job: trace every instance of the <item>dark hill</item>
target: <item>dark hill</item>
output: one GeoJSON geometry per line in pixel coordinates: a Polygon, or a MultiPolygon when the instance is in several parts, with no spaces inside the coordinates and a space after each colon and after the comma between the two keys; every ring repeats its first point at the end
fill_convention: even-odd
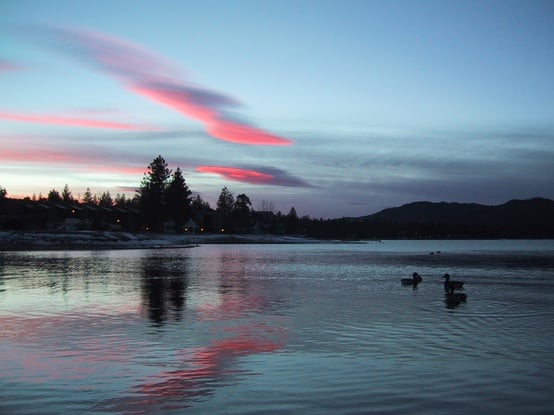
{"type": "Polygon", "coordinates": [[[526,200],[512,200],[503,204],[492,206],[473,203],[419,202],[410,203],[399,207],[385,209],[375,214],[357,218],[335,220],[331,228],[333,233],[340,232],[344,238],[349,236],[359,238],[396,238],[401,237],[416,238],[554,238],[554,200],[542,198],[534,198],[526,200]]]}
{"type": "Polygon", "coordinates": [[[468,224],[476,224],[489,225],[493,224],[506,225],[517,223],[535,226],[554,222],[554,201],[543,198],[534,198],[526,200],[512,200],[503,204],[494,206],[471,203],[451,203],[415,202],[395,208],[386,209],[375,214],[360,218],[364,220],[377,220],[401,223],[434,223],[438,222],[468,224]]]}

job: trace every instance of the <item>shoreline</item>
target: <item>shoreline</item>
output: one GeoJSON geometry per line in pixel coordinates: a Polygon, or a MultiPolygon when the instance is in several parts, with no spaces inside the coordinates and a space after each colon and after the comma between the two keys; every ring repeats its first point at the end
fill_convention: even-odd
{"type": "MultiPolygon", "coordinates": [[[[0,252],[29,251],[71,251],[86,250],[90,251],[109,250],[158,249],[191,248],[203,245],[228,244],[354,244],[383,243],[387,239],[355,240],[323,239],[316,239],[299,235],[243,234],[171,234],[137,233],[118,231],[54,231],[39,230],[35,231],[0,231],[0,252]]],[[[523,240],[544,240],[544,238],[529,238],[523,240]]],[[[499,238],[498,240],[511,239],[516,240],[520,238],[499,238]]],[[[436,239],[446,241],[451,239],[436,239]]]]}
{"type": "Polygon", "coordinates": [[[19,231],[0,231],[0,252],[9,251],[98,250],[127,249],[153,249],[176,248],[188,248],[197,247],[201,244],[298,244],[321,243],[335,243],[339,241],[316,240],[300,236],[283,236],[263,234],[169,234],[135,233],[116,231],[33,231],[29,232],[19,231]]]}

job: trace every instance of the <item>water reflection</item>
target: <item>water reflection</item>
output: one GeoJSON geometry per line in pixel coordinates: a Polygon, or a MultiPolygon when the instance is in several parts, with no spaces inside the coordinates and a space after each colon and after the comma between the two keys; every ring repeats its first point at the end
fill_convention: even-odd
{"type": "Polygon", "coordinates": [[[147,378],[145,382],[133,388],[133,393],[126,398],[119,402],[125,413],[151,413],[157,407],[164,409],[172,409],[190,406],[194,400],[213,394],[216,387],[221,386],[239,381],[241,377],[254,374],[241,369],[236,359],[254,354],[273,352],[282,347],[281,341],[267,335],[272,333],[265,328],[244,326],[236,329],[236,334],[227,338],[211,340],[208,345],[179,351],[177,361],[172,365],[173,369],[163,371],[147,378]]]}
{"type": "Polygon", "coordinates": [[[464,396],[464,407],[494,413],[506,408],[511,412],[548,413],[553,403],[547,386],[552,384],[552,340],[554,323],[552,266],[545,271],[532,265],[525,273],[514,272],[503,258],[487,255],[488,261],[470,260],[467,265],[451,267],[446,249],[430,263],[426,249],[419,259],[402,254],[374,254],[359,246],[316,246],[286,247],[212,246],[189,250],[126,251],[0,254],[0,324],[0,413],[44,414],[90,413],[145,414],[210,413],[327,413],[331,407],[337,413],[426,413],[450,402],[459,402],[458,389],[473,391],[464,396]],[[438,277],[448,268],[466,280],[471,301],[447,312],[444,308],[444,290],[438,277]],[[400,289],[397,278],[416,267],[429,277],[414,292],[400,289]]]}
{"type": "MultiPolygon", "coordinates": [[[[160,371],[154,374],[150,373],[120,398],[106,400],[99,405],[99,409],[125,413],[157,413],[191,406],[195,401],[212,395],[217,387],[238,382],[242,377],[256,375],[241,368],[239,359],[255,354],[275,352],[283,347],[286,339],[283,318],[272,314],[270,293],[257,284],[252,284],[247,274],[248,265],[253,266],[246,258],[241,259],[235,255],[217,255],[204,258],[192,258],[147,257],[141,261],[141,302],[151,324],[159,328],[170,321],[176,322],[182,319],[186,309],[186,324],[173,325],[160,332],[173,337],[178,330],[186,337],[185,345],[164,356],[160,371]]],[[[181,345],[173,343],[169,347],[181,345]]]]}
{"type": "Polygon", "coordinates": [[[161,326],[168,320],[181,321],[186,301],[186,293],[189,282],[189,265],[187,259],[173,260],[169,258],[157,257],[145,257],[141,262],[141,281],[142,303],[148,317],[152,323],[157,326],[161,326]]]}

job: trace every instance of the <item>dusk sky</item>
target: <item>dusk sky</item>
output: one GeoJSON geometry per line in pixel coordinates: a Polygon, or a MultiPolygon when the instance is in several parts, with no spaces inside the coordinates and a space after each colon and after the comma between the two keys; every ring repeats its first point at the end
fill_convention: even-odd
{"type": "Polygon", "coordinates": [[[420,200],[499,204],[511,199],[554,196],[554,1],[348,1],[100,1],[0,1],[0,183],[10,198],[37,195],[68,185],[76,197],[88,187],[98,195],[105,191],[133,196],[149,163],[160,153],[172,169],[180,166],[190,189],[214,206],[223,186],[236,195],[246,193],[258,211],[264,200],[286,215],[293,205],[299,214],[326,218],[367,215],[385,208],[420,200]]]}

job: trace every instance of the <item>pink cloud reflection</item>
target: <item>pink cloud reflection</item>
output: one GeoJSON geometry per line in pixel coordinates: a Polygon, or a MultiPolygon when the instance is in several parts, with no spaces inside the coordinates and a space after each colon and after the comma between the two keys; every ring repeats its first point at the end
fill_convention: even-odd
{"type": "Polygon", "coordinates": [[[100,120],[80,118],[63,117],[50,115],[30,115],[11,113],[0,112],[0,119],[19,122],[24,122],[45,124],[80,127],[87,128],[112,129],[123,130],[157,130],[151,127],[132,125],[132,124],[100,120]]]}
{"type": "MultiPolygon", "coordinates": [[[[84,315],[77,318],[73,316],[57,315],[30,317],[8,316],[0,316],[0,342],[6,346],[0,349],[0,362],[10,362],[6,367],[24,372],[24,378],[32,382],[43,383],[51,381],[81,380],[100,375],[116,365],[125,365],[129,360],[129,350],[125,345],[121,336],[112,336],[99,339],[82,339],[77,337],[65,338],[63,332],[75,332],[84,326],[91,326],[102,327],[106,320],[95,315],[88,316],[84,315]],[[28,343],[42,345],[36,349],[21,347],[19,345],[28,343]]],[[[120,318],[126,318],[132,321],[137,313],[135,308],[126,304],[117,309],[111,311],[120,318]]],[[[0,373],[0,378],[8,373],[0,373]]]]}

